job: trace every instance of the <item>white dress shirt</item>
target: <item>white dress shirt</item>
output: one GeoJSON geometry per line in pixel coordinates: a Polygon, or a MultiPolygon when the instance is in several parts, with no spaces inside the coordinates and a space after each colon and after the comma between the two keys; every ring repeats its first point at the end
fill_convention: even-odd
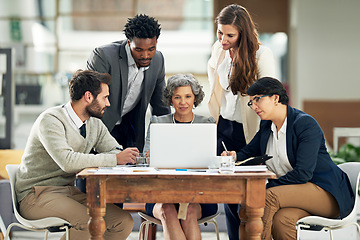
{"type": "Polygon", "coordinates": [[[230,56],[228,49],[225,54],[225,57],[223,61],[219,66],[217,71],[218,71],[220,86],[225,90],[221,101],[220,113],[222,117],[228,120],[235,121],[242,123],[242,118],[241,116],[239,94],[235,95],[234,95],[229,86],[230,78],[232,70],[232,60],[230,56]]]}
{"type": "Polygon", "coordinates": [[[276,126],[273,122],[271,126],[272,133],[269,138],[267,145],[266,152],[269,156],[273,156],[272,159],[266,161],[266,164],[270,171],[274,172],[278,178],[284,175],[293,169],[288,159],[287,155],[286,140],[286,136],[287,118],[286,118],[280,130],[278,132],[276,126]]]}
{"type": "Polygon", "coordinates": [[[80,127],[85,123],[86,125],[86,121],[84,122],[82,122],[82,121],[77,114],[76,114],[71,105],[71,102],[69,102],[64,105],[63,105],[62,109],[65,114],[67,117],[72,127],[73,126],[80,134],[80,127]]]}
{"type": "MultiPolygon", "coordinates": [[[[224,60],[218,65],[217,72],[218,73],[220,86],[224,89],[224,93],[222,96],[220,108],[220,113],[222,117],[228,120],[235,121],[239,123],[243,123],[242,118],[247,116],[242,116],[241,111],[241,101],[240,98],[244,97],[239,93],[236,95],[234,95],[229,87],[229,83],[232,70],[232,60],[230,56],[229,50],[226,50],[224,60]]],[[[256,60],[258,64],[258,76],[259,78],[267,76],[273,77],[275,72],[273,62],[273,56],[271,51],[267,47],[260,45],[256,53],[256,60]]]]}
{"type": "Polygon", "coordinates": [[[146,71],[149,67],[150,66],[144,67],[142,67],[138,68],[131,54],[131,52],[130,47],[126,43],[125,48],[128,59],[128,88],[127,93],[125,98],[123,110],[121,114],[123,116],[129,112],[135,107],[138,102],[140,98],[140,94],[142,89],[142,85],[144,78],[144,71],[146,71]]]}

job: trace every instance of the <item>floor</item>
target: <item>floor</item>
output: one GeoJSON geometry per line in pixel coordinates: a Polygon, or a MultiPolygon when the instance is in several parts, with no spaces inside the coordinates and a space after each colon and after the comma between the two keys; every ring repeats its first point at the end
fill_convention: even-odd
{"type": "MultiPolygon", "coordinates": [[[[33,233],[29,234],[28,232],[22,232],[18,231],[20,232],[16,232],[11,240],[32,240],[43,239],[43,233],[33,233]]],[[[216,235],[215,233],[205,232],[206,233],[202,233],[202,239],[211,240],[217,240],[216,235]]],[[[139,238],[139,232],[132,232],[128,238],[128,240],[138,240],[139,238]]],[[[61,234],[57,234],[53,233],[55,234],[50,234],[48,240],[59,240],[62,235],[61,234]]],[[[156,236],[156,240],[164,240],[164,238],[162,232],[158,232],[156,236]]],[[[223,232],[221,233],[220,234],[220,240],[224,240],[228,239],[227,235],[228,234],[223,232]]]]}
{"type": "MultiPolygon", "coordinates": [[[[348,227],[348,228],[341,230],[334,231],[334,239],[339,240],[359,240],[360,238],[356,233],[356,229],[353,227],[348,227]]],[[[326,240],[330,239],[329,233],[325,232],[318,232],[302,231],[301,234],[301,240],[326,240]]],[[[10,240],[32,240],[43,239],[43,233],[31,232],[24,232],[14,232],[13,238],[10,240]]],[[[216,240],[216,234],[212,232],[202,232],[202,239],[207,240],[216,240]]],[[[137,240],[139,235],[138,231],[133,231],[128,238],[128,240],[137,240]]],[[[61,234],[54,233],[49,235],[49,240],[60,240],[61,234]]],[[[227,233],[225,232],[220,232],[220,240],[228,240],[227,233]]],[[[162,232],[158,232],[156,236],[156,240],[164,240],[162,232]]]]}

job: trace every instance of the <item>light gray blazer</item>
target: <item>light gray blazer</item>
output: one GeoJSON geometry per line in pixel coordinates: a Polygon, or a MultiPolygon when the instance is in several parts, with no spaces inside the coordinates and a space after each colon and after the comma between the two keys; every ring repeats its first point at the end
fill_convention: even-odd
{"type": "MultiPolygon", "coordinates": [[[[110,94],[109,99],[111,105],[106,110],[102,119],[102,120],[110,132],[114,127],[117,121],[122,121],[121,113],[123,109],[125,99],[128,88],[128,61],[125,46],[127,42],[126,40],[122,40],[96,48],[92,52],[87,61],[87,69],[103,73],[108,73],[112,76],[112,81],[109,87],[110,94]]],[[[170,108],[164,105],[162,101],[163,91],[165,87],[165,76],[164,59],[162,53],[157,50],[148,68],[144,74],[144,78],[140,101],[134,109],[133,111],[135,122],[131,122],[135,129],[137,146],[141,152],[143,146],[145,137],[145,117],[147,108],[150,102],[152,114],[159,116],[170,113],[170,108]]]]}
{"type": "MultiPolygon", "coordinates": [[[[173,114],[166,114],[168,115],[159,116],[155,116],[155,115],[150,119],[150,123],[148,128],[147,133],[145,144],[143,152],[145,153],[150,150],[150,125],[153,123],[173,123],[173,114]]],[[[193,123],[211,123],[215,124],[216,122],[214,118],[212,117],[205,117],[200,115],[196,115],[195,113],[193,123]]]]}

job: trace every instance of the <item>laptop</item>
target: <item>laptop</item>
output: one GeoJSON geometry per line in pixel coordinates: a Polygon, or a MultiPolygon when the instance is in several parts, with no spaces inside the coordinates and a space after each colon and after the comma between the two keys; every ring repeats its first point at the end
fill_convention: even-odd
{"type": "Polygon", "coordinates": [[[208,168],[210,159],[216,156],[216,147],[217,141],[216,124],[209,123],[181,124],[175,124],[155,123],[150,125],[150,167],[161,168],[208,168]]]}

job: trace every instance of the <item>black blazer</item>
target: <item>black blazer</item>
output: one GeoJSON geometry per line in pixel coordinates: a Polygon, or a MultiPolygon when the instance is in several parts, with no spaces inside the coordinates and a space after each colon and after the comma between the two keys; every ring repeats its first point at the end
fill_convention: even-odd
{"type": "MultiPolygon", "coordinates": [[[[112,82],[109,86],[110,95],[109,100],[111,105],[106,110],[102,119],[102,120],[107,127],[111,132],[117,121],[122,121],[121,113],[123,108],[128,86],[128,61],[125,46],[127,42],[126,40],[122,40],[110,44],[95,48],[88,59],[87,64],[87,69],[105,73],[109,73],[112,78],[112,82]]],[[[137,134],[136,140],[138,149],[141,151],[144,145],[145,133],[145,117],[149,102],[152,108],[152,115],[162,115],[170,113],[170,108],[164,105],[162,101],[163,91],[165,87],[165,76],[164,59],[162,53],[157,50],[148,69],[145,71],[141,98],[138,104],[133,111],[135,122],[132,123],[137,134]]]]}
{"type": "MultiPolygon", "coordinates": [[[[302,184],[310,181],[332,194],[338,203],[340,210],[340,218],[346,217],[352,210],[354,203],[354,195],[347,175],[338,167],[334,164],[326,149],[324,136],[321,128],[314,118],[307,114],[297,109],[287,106],[287,113],[286,145],[288,158],[293,170],[277,179],[270,179],[267,188],[281,185],[302,184]]],[[[260,129],[250,143],[237,153],[237,159],[242,160],[252,156],[257,156],[265,154],[268,140],[271,133],[271,126],[272,122],[268,120],[263,120],[260,124],[260,129]]]]}

